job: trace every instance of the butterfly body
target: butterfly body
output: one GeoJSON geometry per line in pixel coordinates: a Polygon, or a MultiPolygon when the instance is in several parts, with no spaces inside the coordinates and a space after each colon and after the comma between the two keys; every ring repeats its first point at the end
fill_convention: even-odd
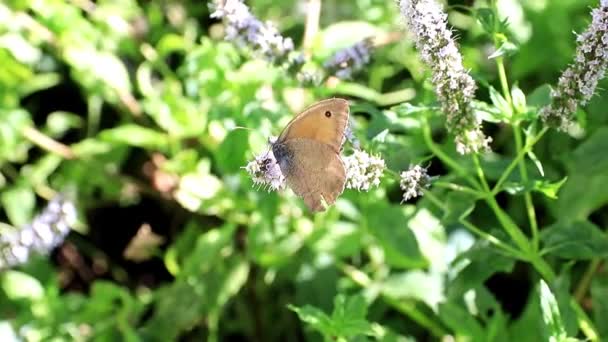
{"type": "Polygon", "coordinates": [[[344,134],[348,120],[349,112],[348,101],[341,99],[329,99],[317,103],[308,108],[298,115],[288,124],[279,137],[272,145],[272,151],[288,184],[295,193],[300,196],[312,211],[323,211],[326,205],[332,205],[338,196],[343,192],[346,180],[344,166],[340,157],[340,152],[344,134]]]}

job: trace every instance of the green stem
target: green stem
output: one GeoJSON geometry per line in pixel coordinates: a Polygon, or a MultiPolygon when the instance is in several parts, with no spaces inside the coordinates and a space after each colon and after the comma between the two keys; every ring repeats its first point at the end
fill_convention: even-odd
{"type": "Polygon", "coordinates": [[[588,290],[592,279],[600,264],[600,259],[593,259],[588,266],[585,272],[579,282],[573,295],[575,299],[580,304],[584,298],[584,297],[588,290]]]}
{"type": "Polygon", "coordinates": [[[510,93],[508,82],[504,65],[504,62],[502,57],[497,57],[496,60],[501,86],[503,93],[503,95],[511,107],[512,109],[512,99],[510,93]]]}
{"type": "Polygon", "coordinates": [[[461,192],[473,195],[477,198],[482,198],[486,195],[483,192],[458,184],[447,182],[439,181],[435,181],[434,183],[433,181],[433,186],[447,189],[461,192]]]}
{"type": "Polygon", "coordinates": [[[438,145],[436,145],[432,139],[430,126],[427,120],[424,118],[423,129],[423,134],[425,142],[432,153],[440,159],[444,163],[449,167],[455,171],[462,177],[469,182],[474,189],[479,190],[480,186],[476,180],[468,174],[467,170],[459,165],[458,163],[445,153],[441,149],[438,145]]]}
{"type": "MultiPolygon", "coordinates": [[[[539,245],[539,239],[538,228],[535,210],[531,194],[530,192],[524,192],[524,200],[529,221],[532,237],[532,248],[536,251],[538,251],[539,245]]],[[[520,129],[518,125],[513,125],[513,129],[516,143],[516,148],[519,153],[523,148],[523,142],[520,129]]],[[[518,162],[520,174],[521,179],[524,184],[528,184],[528,175],[526,167],[523,159],[519,159],[521,160],[518,162]]]]}
{"type": "MultiPolygon", "coordinates": [[[[468,221],[464,218],[460,218],[459,221],[462,225],[476,235],[503,250],[507,253],[519,259],[526,260],[526,259],[521,252],[514,248],[492,235],[483,231],[472,223],[468,221]]],[[[431,191],[425,191],[424,197],[428,199],[435,205],[443,211],[446,212],[448,210],[444,203],[439,200],[431,191]]]]}
{"type": "Polygon", "coordinates": [[[491,193],[494,196],[500,191],[503,184],[508,178],[514,169],[523,158],[544,135],[548,131],[548,127],[544,127],[535,137],[528,141],[528,143],[520,150],[515,158],[509,165],[503,173],[498,181],[493,188],[491,193]]]}

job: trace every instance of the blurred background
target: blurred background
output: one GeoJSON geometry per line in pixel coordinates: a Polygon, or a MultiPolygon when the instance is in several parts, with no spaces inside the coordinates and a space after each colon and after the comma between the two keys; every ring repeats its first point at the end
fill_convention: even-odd
{"type": "MultiPolygon", "coordinates": [[[[336,334],[348,340],[431,341],[471,335],[471,341],[542,341],[535,275],[531,267],[503,256],[479,241],[453,218],[468,208],[446,189],[433,189],[454,211],[447,216],[423,197],[404,203],[398,180],[386,174],[380,185],[365,192],[346,190],[332,209],[313,216],[290,190],[274,192],[255,185],[243,167],[268,147],[268,137],[277,136],[294,114],[316,100],[337,96],[350,99],[354,133],[364,150],[385,160],[388,169],[398,172],[413,164],[424,162],[432,176],[452,177],[448,168],[432,157],[423,140],[419,115],[400,104],[433,104],[434,92],[395,2],[375,0],[245,1],[253,18],[272,22],[283,37],[293,39],[293,54],[261,53],[230,27],[206,1],[52,0],[0,2],[0,222],[0,340],[193,341],[316,341],[336,334]],[[360,65],[330,64],[339,52],[365,39],[370,38],[360,65]]],[[[608,224],[605,158],[608,116],[605,81],[599,95],[580,114],[580,133],[550,133],[538,144],[537,155],[549,180],[569,179],[556,200],[534,195],[541,227],[564,217],[586,219],[602,228],[608,224]]],[[[547,83],[554,84],[574,55],[575,37],[590,22],[589,10],[597,1],[530,1],[498,0],[499,15],[508,19],[508,35],[518,50],[506,60],[510,80],[528,94],[547,83]]],[[[465,64],[479,85],[477,99],[490,102],[488,86],[499,88],[494,62],[488,59],[494,46],[470,11],[488,3],[462,0],[445,3],[465,64]]],[[[484,162],[487,176],[495,181],[514,151],[510,130],[491,122],[485,126],[495,153],[484,162]]],[[[603,333],[608,312],[608,277],[593,287],[605,296],[601,305],[584,307],[603,333]]],[[[516,221],[527,221],[521,197],[500,194],[499,201],[516,221]]],[[[452,140],[445,132],[441,116],[433,119],[433,138],[457,159],[452,140]]],[[[472,220],[489,232],[497,226],[486,207],[474,210],[472,220]]],[[[576,279],[585,269],[575,260],[566,266],[576,279]]],[[[565,313],[568,329],[576,329],[576,316],[565,313]]]]}

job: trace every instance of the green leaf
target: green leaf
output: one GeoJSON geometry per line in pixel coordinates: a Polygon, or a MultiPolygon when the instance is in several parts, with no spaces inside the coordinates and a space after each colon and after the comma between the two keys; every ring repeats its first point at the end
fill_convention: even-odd
{"type": "Polygon", "coordinates": [[[507,119],[511,118],[512,114],[512,109],[508,102],[506,100],[495,88],[490,86],[489,88],[490,94],[490,98],[493,104],[499,109],[503,116],[507,119]]]}
{"type": "Polygon", "coordinates": [[[28,299],[33,301],[35,300],[42,299],[44,295],[44,289],[39,280],[25,273],[12,270],[5,270],[0,276],[0,285],[5,295],[12,300],[21,299],[28,299]]]}
{"type": "Polygon", "coordinates": [[[534,181],[533,190],[539,192],[552,199],[556,199],[558,198],[557,194],[562,186],[567,181],[568,177],[564,177],[563,179],[557,182],[550,182],[545,180],[539,181],[538,180],[534,181]]]}
{"type": "Polygon", "coordinates": [[[489,277],[498,272],[503,272],[507,273],[511,272],[515,264],[515,260],[497,252],[496,248],[488,242],[484,240],[479,240],[467,251],[461,254],[453,261],[453,265],[457,264],[462,260],[468,260],[468,264],[460,271],[451,283],[446,286],[449,291],[451,297],[458,297],[465,293],[467,290],[475,288],[483,284],[489,277]],[[493,260],[489,264],[488,260],[493,260]]]}
{"type": "Polygon", "coordinates": [[[500,57],[507,56],[511,56],[515,54],[519,49],[519,47],[515,44],[509,41],[504,41],[498,49],[487,58],[490,59],[494,59],[500,57]]]}
{"type": "Polygon", "coordinates": [[[527,111],[526,98],[525,94],[523,92],[518,86],[514,85],[512,88],[511,93],[512,100],[513,102],[513,106],[517,114],[525,113],[527,111]]]}
{"type": "Polygon", "coordinates": [[[144,148],[157,149],[167,148],[169,140],[166,135],[154,130],[133,124],[126,124],[124,125],[102,131],[98,136],[104,141],[105,141],[117,144],[122,144],[144,148]]]}
{"type": "Polygon", "coordinates": [[[476,201],[471,195],[460,192],[454,191],[448,193],[447,196],[445,206],[444,216],[442,221],[446,224],[455,223],[459,222],[461,219],[465,218],[474,210],[476,201]]]}
{"type": "Polygon", "coordinates": [[[492,34],[495,32],[497,19],[495,13],[492,9],[488,8],[478,8],[475,12],[477,20],[479,21],[484,31],[488,34],[492,34]]]}
{"type": "Polygon", "coordinates": [[[322,311],[314,307],[307,305],[301,308],[293,305],[288,305],[288,308],[295,312],[301,320],[307,323],[314,329],[318,331],[327,339],[335,340],[339,338],[343,338],[350,340],[357,336],[365,335],[372,336],[374,333],[372,326],[365,318],[367,314],[367,305],[363,296],[357,296],[347,297],[339,293],[334,299],[334,308],[330,317],[322,311]]]}
{"type": "Polygon", "coordinates": [[[51,136],[57,137],[63,135],[67,131],[74,128],[78,128],[82,126],[83,121],[81,117],[73,113],[61,111],[56,111],[49,114],[46,121],[46,128],[51,136]]]}
{"type": "Polygon", "coordinates": [[[426,263],[419,250],[415,236],[408,226],[408,220],[401,206],[393,206],[386,204],[377,203],[368,208],[369,215],[368,220],[368,227],[369,231],[376,239],[386,254],[386,262],[394,267],[405,268],[420,267],[425,265],[426,263]]]}
{"type": "Polygon", "coordinates": [[[249,143],[249,132],[242,129],[236,129],[229,132],[225,139],[223,140],[215,154],[218,165],[224,173],[237,173],[247,163],[247,156],[250,147],[249,143]]]}
{"type": "Polygon", "coordinates": [[[559,181],[555,182],[551,182],[547,180],[531,180],[524,184],[522,183],[510,182],[506,183],[503,187],[504,190],[513,195],[521,194],[527,192],[534,191],[539,192],[551,199],[556,199],[559,197],[557,195],[559,191],[563,184],[567,181],[567,176],[565,178],[559,181]]]}
{"type": "Polygon", "coordinates": [[[439,305],[439,316],[442,322],[453,330],[458,340],[461,338],[467,338],[471,341],[480,342],[485,341],[485,336],[483,328],[476,318],[466,311],[463,307],[451,302],[447,302],[439,305]]]}
{"type": "Polygon", "coordinates": [[[551,85],[545,84],[535,89],[528,95],[527,99],[529,105],[534,107],[539,108],[543,107],[551,103],[551,85]]]}
{"type": "Polygon", "coordinates": [[[16,227],[20,227],[30,222],[33,216],[33,212],[35,207],[35,200],[36,202],[35,194],[32,188],[24,185],[17,185],[10,188],[1,193],[0,198],[3,208],[11,223],[16,227]]]}
{"type": "Polygon", "coordinates": [[[608,149],[608,126],[604,126],[594,131],[596,132],[574,150],[575,151],[569,155],[566,163],[569,177],[568,182],[564,185],[559,198],[553,207],[553,211],[560,221],[579,221],[584,220],[595,210],[607,204],[608,200],[608,158],[605,158],[605,154],[608,149]]]}
{"type": "Polygon", "coordinates": [[[568,259],[588,259],[608,256],[608,235],[603,232],[595,225],[587,221],[566,222],[562,221],[555,224],[544,229],[541,236],[545,253],[568,259]]]}
{"type": "Polygon", "coordinates": [[[444,292],[444,275],[438,272],[428,273],[418,270],[400,273],[391,275],[381,283],[382,293],[391,297],[398,299],[411,299],[418,300],[423,302],[437,312],[439,303],[445,299],[444,292]]]}

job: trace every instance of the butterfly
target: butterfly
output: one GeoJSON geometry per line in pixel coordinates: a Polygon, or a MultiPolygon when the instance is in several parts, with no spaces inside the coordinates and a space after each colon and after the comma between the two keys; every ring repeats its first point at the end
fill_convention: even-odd
{"type": "Polygon", "coordinates": [[[271,143],[272,151],[289,187],[299,196],[303,198],[304,202],[313,212],[324,211],[327,205],[333,204],[338,196],[343,192],[346,181],[346,173],[340,154],[346,128],[349,121],[349,106],[346,100],[338,98],[334,98],[315,103],[293,118],[284,129],[275,142],[271,143]]]}

